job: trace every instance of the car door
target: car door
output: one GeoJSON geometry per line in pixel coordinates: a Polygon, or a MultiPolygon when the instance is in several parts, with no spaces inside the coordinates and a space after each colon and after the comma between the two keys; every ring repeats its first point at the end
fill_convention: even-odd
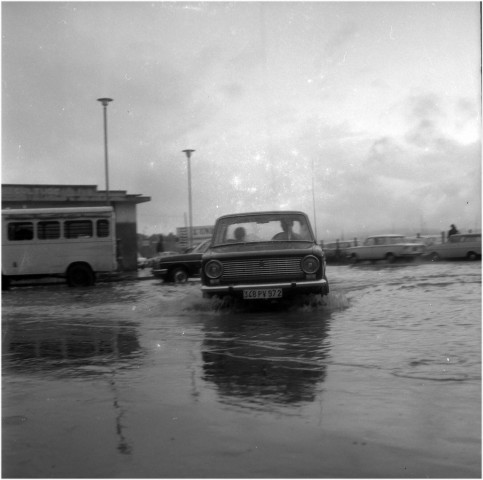
{"type": "Polygon", "coordinates": [[[358,249],[355,252],[361,260],[373,259],[377,257],[377,252],[376,239],[372,237],[368,237],[365,241],[363,245],[358,249]]]}
{"type": "Polygon", "coordinates": [[[444,258],[456,258],[462,255],[461,254],[460,251],[463,245],[460,242],[460,237],[451,236],[446,243],[442,244],[438,249],[439,255],[444,258]]]}

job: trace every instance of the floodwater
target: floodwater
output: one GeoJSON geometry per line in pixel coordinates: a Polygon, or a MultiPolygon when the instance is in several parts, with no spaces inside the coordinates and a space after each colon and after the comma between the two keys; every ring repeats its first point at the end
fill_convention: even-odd
{"type": "Polygon", "coordinates": [[[165,285],[155,279],[99,284],[93,288],[74,290],[62,285],[13,288],[2,296],[3,341],[2,476],[7,477],[249,478],[422,478],[481,478],[481,262],[441,262],[436,264],[328,266],[331,292],[323,304],[286,304],[261,308],[236,304],[224,307],[201,297],[198,281],[179,286],[165,285]]]}

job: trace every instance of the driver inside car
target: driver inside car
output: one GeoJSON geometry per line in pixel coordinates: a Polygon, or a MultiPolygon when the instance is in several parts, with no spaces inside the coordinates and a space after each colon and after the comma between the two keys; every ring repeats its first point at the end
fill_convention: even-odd
{"type": "Polygon", "coordinates": [[[271,240],[300,240],[301,236],[293,232],[293,220],[284,218],[280,221],[281,227],[283,231],[275,235],[271,240]]]}

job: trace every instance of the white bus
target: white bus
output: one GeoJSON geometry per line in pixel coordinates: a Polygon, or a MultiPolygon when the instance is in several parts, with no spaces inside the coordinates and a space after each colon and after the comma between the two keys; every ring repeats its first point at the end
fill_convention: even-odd
{"type": "Polygon", "coordinates": [[[12,280],[46,277],[65,277],[68,285],[73,287],[93,285],[98,272],[112,272],[117,270],[115,222],[113,207],[77,207],[71,208],[2,209],[2,290],[8,289],[12,280]]]}

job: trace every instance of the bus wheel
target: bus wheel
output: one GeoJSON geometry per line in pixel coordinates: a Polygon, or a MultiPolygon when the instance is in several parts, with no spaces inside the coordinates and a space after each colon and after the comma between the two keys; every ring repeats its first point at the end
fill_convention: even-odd
{"type": "Polygon", "coordinates": [[[2,274],[2,291],[6,291],[10,289],[10,279],[6,276],[2,274]]]}
{"type": "Polygon", "coordinates": [[[70,287],[77,287],[90,286],[94,284],[95,278],[91,268],[87,265],[83,264],[75,264],[70,266],[67,272],[67,282],[70,287]]]}
{"type": "Polygon", "coordinates": [[[178,267],[172,272],[171,277],[173,282],[176,283],[186,283],[188,280],[188,273],[184,268],[180,267],[178,267]]]}

